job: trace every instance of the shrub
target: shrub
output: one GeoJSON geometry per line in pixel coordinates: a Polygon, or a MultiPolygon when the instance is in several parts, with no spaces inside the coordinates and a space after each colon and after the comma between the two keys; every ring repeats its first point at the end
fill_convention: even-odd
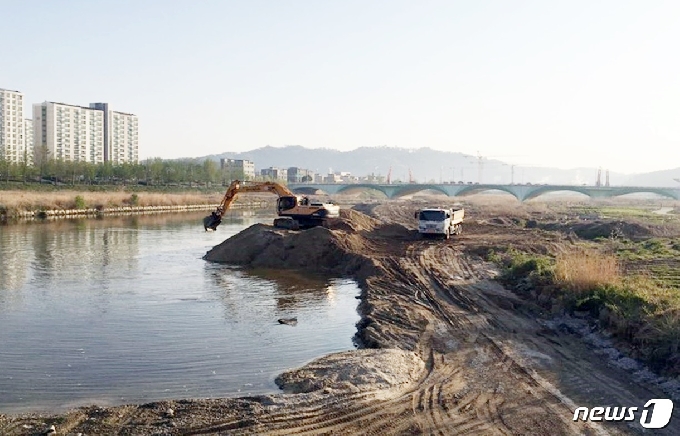
{"type": "Polygon", "coordinates": [[[129,204],[133,206],[137,206],[139,203],[139,198],[138,194],[134,193],[130,196],[129,203],[129,204]]]}
{"type": "Polygon", "coordinates": [[[84,209],[86,208],[86,204],[85,199],[81,196],[79,195],[75,197],[74,205],[75,204],[75,209],[84,209]]]}
{"type": "Polygon", "coordinates": [[[516,280],[524,278],[528,278],[534,281],[541,281],[552,277],[554,268],[550,258],[543,256],[532,255],[515,251],[509,251],[507,259],[507,267],[502,276],[507,280],[516,280]]]}

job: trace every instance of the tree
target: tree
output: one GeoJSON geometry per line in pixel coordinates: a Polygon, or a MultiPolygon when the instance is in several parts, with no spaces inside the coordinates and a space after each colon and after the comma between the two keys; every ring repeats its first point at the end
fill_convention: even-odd
{"type": "Polygon", "coordinates": [[[217,165],[213,160],[206,159],[203,164],[203,168],[206,178],[206,183],[212,183],[217,181],[219,173],[217,165]]]}
{"type": "Polygon", "coordinates": [[[40,183],[41,183],[47,169],[50,159],[50,152],[47,146],[45,144],[34,148],[34,165],[39,168],[40,183]]]}

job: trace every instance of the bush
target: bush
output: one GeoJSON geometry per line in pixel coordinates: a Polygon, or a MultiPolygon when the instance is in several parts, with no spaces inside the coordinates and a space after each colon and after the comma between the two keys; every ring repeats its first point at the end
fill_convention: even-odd
{"type": "Polygon", "coordinates": [[[133,193],[130,198],[129,200],[129,204],[132,206],[137,206],[139,203],[139,196],[135,193],[133,193]]]}
{"type": "Polygon", "coordinates": [[[505,260],[506,268],[502,276],[503,280],[514,281],[527,278],[536,283],[543,282],[547,279],[552,279],[554,267],[550,257],[534,255],[518,252],[513,250],[507,253],[505,260]]]}
{"type": "Polygon", "coordinates": [[[84,209],[86,208],[86,204],[85,199],[81,196],[79,195],[75,197],[74,205],[75,204],[75,209],[84,209]]]}

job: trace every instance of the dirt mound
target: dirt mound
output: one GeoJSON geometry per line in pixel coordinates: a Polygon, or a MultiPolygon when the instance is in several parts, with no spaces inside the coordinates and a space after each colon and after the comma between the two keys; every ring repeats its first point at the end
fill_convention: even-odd
{"type": "MultiPolygon", "coordinates": [[[[373,270],[374,263],[369,257],[373,249],[371,241],[365,237],[379,227],[380,222],[357,211],[342,209],[340,218],[332,221],[330,228],[317,227],[301,231],[291,231],[278,229],[268,225],[260,224],[253,225],[216,246],[204,256],[206,260],[255,268],[274,268],[312,270],[344,275],[353,275],[358,278],[364,277],[373,270]]],[[[387,226],[385,232],[399,233],[403,235],[405,229],[391,229],[395,226],[387,226]]]]}
{"type": "Polygon", "coordinates": [[[340,212],[340,219],[331,220],[328,225],[328,228],[335,230],[342,230],[350,232],[369,232],[375,229],[381,222],[376,219],[368,216],[361,212],[350,209],[342,209],[340,212]]]}
{"type": "Polygon", "coordinates": [[[392,223],[382,225],[375,229],[373,236],[383,238],[403,240],[413,240],[417,239],[418,235],[417,230],[411,230],[400,224],[392,223]]]}
{"type": "Polygon", "coordinates": [[[275,381],[278,386],[287,393],[308,393],[323,389],[327,390],[356,392],[381,390],[407,387],[417,381],[425,369],[425,364],[415,353],[407,351],[394,349],[363,349],[332,354],[318,359],[301,368],[285,372],[278,376],[275,381]]]}
{"type": "Polygon", "coordinates": [[[570,225],[568,230],[573,232],[581,238],[590,240],[598,238],[621,237],[632,239],[644,238],[653,236],[657,234],[659,229],[654,229],[651,225],[633,222],[629,222],[616,220],[617,221],[605,221],[583,222],[570,225]]]}
{"type": "Polygon", "coordinates": [[[203,259],[216,262],[233,264],[256,268],[312,269],[316,271],[324,271],[344,275],[353,274],[371,262],[358,253],[366,252],[368,243],[359,236],[339,230],[333,230],[322,227],[317,227],[297,232],[277,229],[263,224],[255,224],[211,249],[203,259]]]}
{"type": "Polygon", "coordinates": [[[353,210],[358,211],[366,215],[371,217],[375,217],[375,208],[380,204],[378,203],[369,203],[371,204],[364,203],[360,203],[362,204],[357,204],[352,207],[353,210]]]}

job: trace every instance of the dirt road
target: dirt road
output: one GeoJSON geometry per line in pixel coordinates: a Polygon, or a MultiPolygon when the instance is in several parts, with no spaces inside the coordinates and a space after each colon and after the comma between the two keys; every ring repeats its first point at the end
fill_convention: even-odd
{"type": "MultiPolygon", "coordinates": [[[[363,318],[357,335],[365,348],[326,358],[284,375],[280,382],[285,391],[298,393],[223,400],[187,400],[108,408],[82,408],[58,417],[0,417],[0,434],[36,434],[54,423],[60,434],[173,434],[191,435],[216,434],[349,434],[572,435],[643,434],[638,420],[626,423],[587,423],[573,421],[574,410],[581,406],[643,406],[650,398],[667,398],[658,388],[634,383],[629,373],[611,366],[577,337],[550,327],[548,314],[542,321],[533,302],[521,299],[494,281],[495,269],[475,255],[478,244],[504,244],[511,240],[522,240],[539,245],[558,244],[564,238],[534,229],[498,228],[481,224],[467,226],[465,234],[449,241],[422,241],[414,238],[414,232],[393,221],[407,222],[405,217],[395,220],[395,206],[384,206],[373,211],[378,218],[390,216],[392,225],[355,214],[334,230],[320,229],[296,235],[264,228],[255,229],[266,244],[246,254],[241,246],[239,263],[271,266],[288,258],[305,238],[312,238],[307,252],[295,251],[298,263],[316,262],[314,267],[349,272],[360,281],[363,292],[360,308],[363,318]]],[[[668,427],[650,434],[680,435],[680,422],[674,418],[668,427]]],[[[238,242],[226,243],[223,253],[238,242]]]]}

